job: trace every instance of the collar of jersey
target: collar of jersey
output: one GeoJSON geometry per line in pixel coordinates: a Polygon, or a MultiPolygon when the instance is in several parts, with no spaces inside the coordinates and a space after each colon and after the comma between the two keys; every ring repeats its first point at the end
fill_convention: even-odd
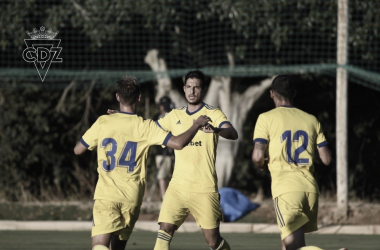
{"type": "Polygon", "coordinates": [[[284,105],[280,105],[280,107],[290,108],[294,108],[294,106],[284,105]]]}
{"type": "Polygon", "coordinates": [[[188,115],[192,115],[196,113],[203,108],[206,104],[207,103],[203,103],[202,106],[193,112],[189,112],[188,109],[188,107],[186,107],[186,112],[188,115]]]}
{"type": "Polygon", "coordinates": [[[118,112],[121,113],[131,115],[135,115],[137,113],[132,113],[120,111],[118,112]]]}

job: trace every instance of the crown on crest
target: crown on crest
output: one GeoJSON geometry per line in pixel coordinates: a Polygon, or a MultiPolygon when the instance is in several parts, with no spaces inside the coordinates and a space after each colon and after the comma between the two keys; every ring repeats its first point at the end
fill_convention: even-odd
{"type": "Polygon", "coordinates": [[[60,32],[54,32],[50,29],[49,28],[46,32],[44,26],[41,26],[39,32],[35,27],[32,32],[25,32],[33,39],[54,39],[56,35],[60,32]]]}

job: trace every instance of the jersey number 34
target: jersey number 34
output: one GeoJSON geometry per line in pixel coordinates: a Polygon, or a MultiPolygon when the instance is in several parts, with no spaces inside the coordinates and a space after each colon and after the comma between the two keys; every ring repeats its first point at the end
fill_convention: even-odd
{"type": "MultiPolygon", "coordinates": [[[[128,172],[132,172],[135,168],[136,164],[136,156],[137,142],[131,142],[129,141],[125,143],[123,150],[118,160],[117,166],[120,167],[126,167],[128,168],[128,172]],[[126,160],[128,155],[129,153],[129,160],[126,160]]],[[[102,148],[108,146],[106,145],[111,144],[111,147],[109,151],[106,151],[106,155],[109,160],[109,164],[107,159],[102,162],[102,166],[104,170],[108,172],[113,171],[116,165],[116,159],[115,154],[117,151],[117,143],[115,139],[111,138],[106,138],[102,141],[101,146],[102,148]]]]}

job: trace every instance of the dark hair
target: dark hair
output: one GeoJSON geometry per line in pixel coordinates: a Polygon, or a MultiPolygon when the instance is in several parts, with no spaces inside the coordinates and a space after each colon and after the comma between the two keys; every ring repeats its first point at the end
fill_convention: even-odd
{"type": "Polygon", "coordinates": [[[165,96],[161,98],[160,97],[159,104],[162,105],[165,111],[170,112],[174,107],[174,103],[172,103],[171,99],[169,97],[165,96]]]}
{"type": "Polygon", "coordinates": [[[193,78],[200,80],[201,88],[204,89],[205,87],[205,77],[202,71],[198,70],[193,70],[195,71],[189,71],[186,75],[185,77],[184,84],[185,85],[188,79],[193,78]]]}
{"type": "Polygon", "coordinates": [[[139,83],[137,78],[133,76],[124,76],[119,80],[117,82],[117,92],[119,95],[121,103],[129,105],[135,103],[137,100],[140,94],[139,83]]]}
{"type": "Polygon", "coordinates": [[[273,81],[271,87],[272,90],[280,95],[284,98],[289,99],[289,100],[294,98],[296,94],[296,90],[295,85],[290,76],[286,75],[278,75],[273,81]]]}

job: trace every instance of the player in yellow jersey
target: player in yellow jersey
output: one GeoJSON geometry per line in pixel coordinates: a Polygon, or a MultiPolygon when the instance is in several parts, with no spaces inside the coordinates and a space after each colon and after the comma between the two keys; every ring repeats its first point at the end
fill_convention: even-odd
{"type": "Polygon", "coordinates": [[[174,109],[163,118],[159,119],[156,123],[164,130],[170,132],[174,135],[181,134],[191,126],[192,120],[202,115],[207,115],[212,121],[209,126],[203,128],[204,133],[198,133],[190,143],[181,151],[175,149],[175,163],[173,175],[164,198],[158,221],[160,226],[156,243],[154,250],[165,250],[169,249],[171,240],[175,232],[181,225],[190,213],[195,217],[197,224],[201,227],[206,241],[211,249],[226,250],[230,248],[226,240],[221,237],[219,231],[219,225],[222,218],[217,183],[217,177],[215,167],[216,150],[219,136],[229,139],[237,140],[238,134],[221,110],[204,103],[202,99],[205,92],[205,77],[201,71],[195,70],[187,73],[183,87],[188,104],[184,108],[174,109]]]}
{"type": "Polygon", "coordinates": [[[257,168],[265,169],[268,165],[272,180],[271,188],[279,227],[281,232],[282,250],[295,250],[306,245],[304,233],[317,231],[318,196],[319,192],[318,184],[313,176],[314,168],[313,164],[314,156],[317,151],[321,160],[325,165],[329,165],[331,161],[331,154],[327,146],[327,142],[318,121],[315,117],[292,106],[292,101],[296,93],[295,86],[290,77],[285,75],[280,75],[275,78],[272,83],[270,94],[275,104],[276,108],[259,116],[254,130],[254,147],[252,159],[257,168]],[[269,156],[264,155],[267,148],[269,152],[269,156]]]}
{"type": "Polygon", "coordinates": [[[124,249],[135,223],[138,218],[145,188],[145,177],[146,161],[148,150],[151,145],[164,145],[179,150],[186,146],[192,139],[201,127],[205,126],[211,120],[205,115],[198,117],[184,132],[175,136],[160,129],[154,121],[144,119],[136,115],[136,107],[141,97],[137,78],[129,76],[118,81],[116,98],[120,104],[120,112],[116,114],[100,116],[75,146],[74,151],[77,155],[84,153],[87,149],[92,150],[97,147],[98,159],[98,171],[99,177],[94,196],[94,200],[92,236],[92,244],[93,250],[111,249],[124,249]]]}

